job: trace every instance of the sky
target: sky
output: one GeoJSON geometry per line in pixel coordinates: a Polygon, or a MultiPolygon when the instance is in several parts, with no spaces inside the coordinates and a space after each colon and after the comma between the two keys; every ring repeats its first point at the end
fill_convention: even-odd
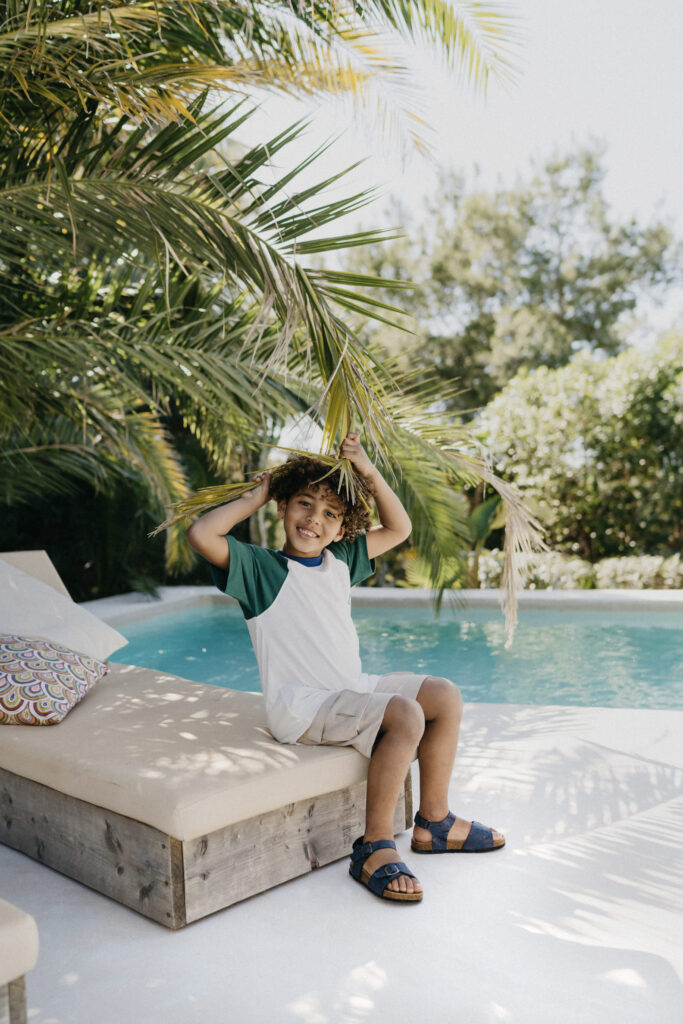
{"type": "MultiPolygon", "coordinates": [[[[683,31],[683,4],[678,0],[543,0],[518,0],[507,5],[519,15],[522,41],[514,57],[519,72],[516,84],[504,88],[493,81],[485,98],[458,82],[456,76],[441,69],[433,54],[417,51],[410,60],[424,99],[423,111],[433,129],[431,162],[390,142],[373,121],[358,122],[347,106],[331,101],[315,104],[268,98],[248,128],[253,142],[298,118],[309,114],[313,121],[303,141],[286,150],[286,161],[307,155],[313,148],[334,135],[341,136],[308,174],[313,181],[358,159],[366,162],[345,181],[343,192],[376,185],[383,197],[333,230],[386,225],[389,197],[397,197],[414,212],[432,191],[440,168],[462,169],[471,177],[477,167],[480,185],[512,184],[516,176],[528,174],[532,160],[540,161],[554,151],[564,152],[595,139],[606,144],[604,192],[618,218],[636,217],[641,224],[663,217],[683,236],[683,63],[679,49],[683,31]]],[[[647,311],[659,328],[683,319],[683,289],[675,289],[661,308],[647,311]]]]}

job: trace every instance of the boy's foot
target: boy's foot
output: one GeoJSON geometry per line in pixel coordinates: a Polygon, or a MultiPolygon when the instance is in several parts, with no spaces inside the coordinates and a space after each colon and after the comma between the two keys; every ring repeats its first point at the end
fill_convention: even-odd
{"type": "Polygon", "coordinates": [[[429,829],[419,826],[418,819],[425,820],[417,813],[411,846],[415,852],[481,852],[485,850],[496,849],[505,845],[505,838],[502,833],[471,821],[450,815],[438,822],[428,822],[433,827],[429,829]],[[450,817],[453,823],[448,823],[450,817]]]}
{"type": "MultiPolygon", "coordinates": [[[[391,841],[391,847],[381,848],[370,853],[362,862],[361,877],[357,879],[367,885],[369,879],[377,870],[385,865],[400,862],[392,836],[391,841]]],[[[414,901],[421,899],[423,890],[420,881],[413,875],[399,874],[396,878],[389,882],[384,888],[384,892],[398,894],[399,898],[404,896],[414,901]]],[[[358,846],[364,845],[368,842],[364,837],[354,844],[354,852],[358,846]]],[[[359,857],[362,850],[358,850],[359,857]]]]}

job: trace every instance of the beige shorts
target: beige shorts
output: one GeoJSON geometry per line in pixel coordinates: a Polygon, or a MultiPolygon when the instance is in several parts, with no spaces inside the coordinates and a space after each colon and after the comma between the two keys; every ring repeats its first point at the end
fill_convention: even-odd
{"type": "Polygon", "coordinates": [[[406,672],[398,672],[380,676],[373,692],[361,692],[346,690],[334,692],[321,706],[310,725],[297,742],[312,745],[333,745],[352,746],[369,759],[388,705],[393,696],[398,695],[414,700],[427,676],[406,672]]]}

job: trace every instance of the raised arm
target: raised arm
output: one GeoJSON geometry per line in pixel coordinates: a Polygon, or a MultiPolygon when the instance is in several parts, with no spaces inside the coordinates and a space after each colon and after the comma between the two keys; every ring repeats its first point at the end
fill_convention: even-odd
{"type": "Polygon", "coordinates": [[[349,459],[367,483],[374,497],[380,521],[379,525],[371,528],[367,533],[366,537],[369,558],[373,558],[386,552],[406,540],[412,529],[411,521],[400,500],[383,478],[360,444],[359,434],[349,433],[342,444],[340,452],[341,456],[349,459]]]}
{"type": "Polygon", "coordinates": [[[268,501],[269,496],[271,474],[269,471],[256,478],[261,482],[259,486],[231,502],[212,510],[191,524],[188,530],[187,537],[192,548],[214,565],[224,570],[228,569],[230,557],[228,542],[225,535],[238,523],[244,521],[268,501]]]}

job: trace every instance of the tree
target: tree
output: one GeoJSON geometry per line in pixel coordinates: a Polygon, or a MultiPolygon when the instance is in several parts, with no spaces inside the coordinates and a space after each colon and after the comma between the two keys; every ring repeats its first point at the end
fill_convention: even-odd
{"type": "Polygon", "coordinates": [[[489,404],[477,421],[484,441],[491,446],[496,469],[519,488],[546,528],[551,546],[561,551],[575,553],[591,561],[624,554],[670,555],[680,552],[683,541],[683,334],[674,334],[659,341],[650,351],[633,347],[616,356],[602,360],[582,351],[564,368],[521,371],[489,404]]]}
{"type": "Polygon", "coordinates": [[[443,380],[459,380],[461,391],[452,406],[465,411],[482,406],[523,367],[562,367],[580,349],[612,355],[624,346],[623,321],[644,294],[651,296],[673,279],[681,264],[669,228],[661,222],[642,227],[634,221],[619,223],[612,217],[601,187],[604,176],[600,149],[596,146],[549,159],[530,180],[496,192],[468,191],[461,175],[446,175],[420,227],[408,230],[408,237],[349,256],[350,268],[417,284],[416,292],[403,292],[397,300],[415,320],[407,324],[417,335],[411,344],[386,326],[373,333],[389,350],[403,350],[411,363],[437,371],[443,380]]]}
{"type": "MultiPolygon", "coordinates": [[[[456,64],[464,58],[478,82],[504,67],[506,17],[494,7],[461,2],[464,20],[439,0],[407,5],[390,2],[314,4],[196,3],[106,3],[15,0],[4,5],[0,39],[0,170],[0,449],[4,498],[9,505],[65,491],[76,482],[111,488],[121,479],[143,488],[160,505],[182,496],[189,482],[167,425],[177,413],[223,473],[240,438],[269,440],[276,422],[310,407],[331,447],[354,418],[385,460],[402,455],[407,489],[435,501],[434,476],[441,505],[450,483],[486,471],[474,458],[438,451],[431,437],[411,430],[391,373],[346,324],[348,311],[385,312],[371,297],[353,293],[357,276],[310,265],[311,256],[379,237],[381,232],[343,238],[310,236],[368,199],[365,192],[340,201],[324,199],[329,181],[296,192],[297,166],[268,181],[269,163],[302,129],[295,125],[234,158],[221,151],[250,113],[240,97],[255,88],[356,90],[368,76],[352,74],[349,53],[388,74],[389,67],[372,38],[381,25],[430,41],[456,64]],[[222,108],[211,106],[209,87],[233,94],[222,108]]],[[[420,539],[435,556],[452,544],[451,528],[429,535],[445,519],[431,509],[420,539]]],[[[168,566],[182,566],[184,548],[177,533],[167,546],[168,566]]]]}

